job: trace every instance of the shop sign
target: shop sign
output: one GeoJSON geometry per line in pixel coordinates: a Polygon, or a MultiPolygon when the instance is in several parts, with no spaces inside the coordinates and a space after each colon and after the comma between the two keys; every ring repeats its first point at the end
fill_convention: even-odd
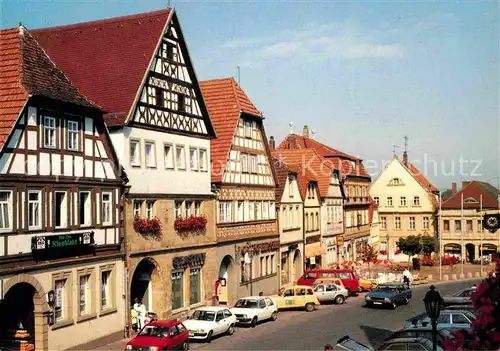
{"type": "Polygon", "coordinates": [[[199,254],[194,254],[186,256],[178,257],[174,257],[172,261],[173,268],[176,269],[184,269],[188,267],[203,266],[205,261],[206,256],[204,252],[199,254]]]}
{"type": "Polygon", "coordinates": [[[343,236],[338,236],[337,239],[337,246],[342,246],[344,244],[344,240],[343,236]]]}
{"type": "Polygon", "coordinates": [[[320,235],[316,235],[314,236],[306,237],[306,244],[310,244],[315,243],[320,241],[321,237],[320,235]]]}
{"type": "Polygon", "coordinates": [[[72,256],[79,254],[91,253],[94,249],[95,245],[94,234],[92,230],[91,232],[87,232],[70,234],[39,236],[32,237],[32,243],[31,247],[33,256],[54,256],[61,257],[69,255],[72,256]]]}
{"type": "Polygon", "coordinates": [[[298,244],[293,244],[288,246],[288,251],[293,251],[297,249],[298,248],[298,244]]]}

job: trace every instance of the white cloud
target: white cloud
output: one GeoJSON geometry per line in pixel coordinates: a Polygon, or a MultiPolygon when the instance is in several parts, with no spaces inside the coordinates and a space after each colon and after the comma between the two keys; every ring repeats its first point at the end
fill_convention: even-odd
{"type": "Polygon", "coordinates": [[[248,38],[234,39],[223,44],[222,48],[230,50],[235,54],[240,55],[244,66],[262,66],[276,60],[311,61],[339,59],[395,59],[404,56],[404,48],[401,44],[393,42],[386,42],[383,30],[371,31],[346,23],[332,23],[316,25],[311,24],[299,30],[287,30],[262,38],[248,38]]]}

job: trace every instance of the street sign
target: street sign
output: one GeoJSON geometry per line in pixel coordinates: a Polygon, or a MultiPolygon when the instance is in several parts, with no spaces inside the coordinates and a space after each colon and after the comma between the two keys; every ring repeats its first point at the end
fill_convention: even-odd
{"type": "Polygon", "coordinates": [[[337,246],[342,246],[344,244],[344,240],[343,236],[338,236],[337,239],[337,246]]]}

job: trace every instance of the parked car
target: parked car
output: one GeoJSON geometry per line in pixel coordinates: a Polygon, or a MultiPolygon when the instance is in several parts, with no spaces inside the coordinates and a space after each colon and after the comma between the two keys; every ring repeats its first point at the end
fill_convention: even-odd
{"type": "Polygon", "coordinates": [[[472,304],[468,305],[450,305],[443,308],[443,310],[451,311],[456,310],[468,311],[474,314],[475,314],[475,310],[472,304]]]}
{"type": "Polygon", "coordinates": [[[371,351],[374,349],[373,348],[350,338],[348,334],[337,341],[334,349],[337,350],[359,351],[371,351]]]}
{"type": "Polygon", "coordinates": [[[318,283],[320,284],[315,284],[314,289],[315,294],[318,299],[320,303],[327,302],[334,302],[337,304],[343,304],[348,296],[348,291],[343,287],[339,285],[332,283],[318,283]]]}
{"type": "Polygon", "coordinates": [[[315,280],[313,284],[310,286],[315,286],[316,284],[325,283],[332,283],[340,286],[344,288],[345,288],[344,284],[343,284],[341,279],[337,278],[321,278],[316,280],[315,280]]]}
{"type": "Polygon", "coordinates": [[[374,281],[368,279],[360,278],[359,281],[359,287],[358,291],[361,292],[366,292],[370,291],[375,288],[377,284],[373,282],[374,281]]]}
{"type": "Polygon", "coordinates": [[[297,284],[300,285],[307,285],[312,286],[315,281],[319,279],[330,278],[337,278],[341,279],[345,288],[349,291],[350,295],[357,295],[359,288],[359,277],[356,271],[349,269],[316,269],[314,270],[306,270],[302,276],[298,279],[297,284]]]}
{"type": "Polygon", "coordinates": [[[132,339],[126,344],[126,350],[173,350],[171,349],[185,350],[189,350],[189,333],[187,328],[180,321],[172,320],[164,320],[160,321],[155,321],[148,324],[132,339]]]}
{"type": "MultiPolygon", "coordinates": [[[[395,332],[389,337],[385,340],[388,341],[392,339],[409,338],[424,338],[432,341],[433,333],[431,326],[421,327],[412,326],[410,327],[404,328],[395,332]]],[[[440,347],[444,348],[444,339],[450,336],[452,329],[444,328],[438,328],[437,333],[437,343],[440,347]]]]}
{"type": "Polygon", "coordinates": [[[472,303],[471,298],[473,293],[476,289],[475,287],[471,287],[457,292],[454,294],[450,296],[443,296],[443,304],[444,306],[453,305],[467,305],[472,303]]]}
{"type": "Polygon", "coordinates": [[[406,284],[400,283],[384,283],[378,285],[374,290],[368,293],[365,297],[366,307],[379,306],[389,306],[395,309],[398,305],[403,304],[408,304],[412,296],[412,291],[406,284]]]}
{"type": "MultiPolygon", "coordinates": [[[[476,316],[472,313],[468,311],[464,310],[442,310],[437,320],[437,325],[439,328],[458,329],[466,329],[470,328],[472,322],[476,320],[476,316]]],[[[417,317],[409,320],[405,323],[404,327],[413,327],[430,326],[431,322],[430,318],[425,315],[423,316],[421,315],[417,317]]]]}
{"type": "Polygon", "coordinates": [[[189,330],[189,338],[196,340],[203,340],[210,344],[213,337],[219,335],[227,333],[229,335],[233,335],[237,321],[236,317],[227,307],[209,306],[207,307],[203,307],[195,310],[192,315],[188,317],[188,320],[184,322],[185,327],[189,330]]]}
{"type": "MultiPolygon", "coordinates": [[[[430,351],[434,350],[432,341],[428,339],[424,338],[398,338],[396,339],[392,339],[385,342],[377,348],[377,351],[394,350],[402,351],[421,350],[426,350],[430,351]]],[[[435,351],[443,351],[443,347],[437,346],[435,351]]]]}
{"type": "Polygon", "coordinates": [[[279,310],[285,309],[300,308],[305,308],[306,311],[310,312],[314,311],[315,307],[321,305],[313,290],[310,286],[297,285],[282,290],[278,295],[269,296],[277,306],[279,310]]]}
{"type": "Polygon", "coordinates": [[[243,324],[248,324],[254,328],[258,321],[270,320],[274,321],[277,319],[278,309],[276,305],[271,298],[258,296],[260,297],[246,297],[238,300],[235,305],[235,306],[229,310],[235,315],[238,323],[243,324]]]}

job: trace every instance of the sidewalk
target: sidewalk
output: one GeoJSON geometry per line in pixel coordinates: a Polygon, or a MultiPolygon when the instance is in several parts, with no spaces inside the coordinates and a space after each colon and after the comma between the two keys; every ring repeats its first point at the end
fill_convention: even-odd
{"type": "MultiPolygon", "coordinates": [[[[448,276],[448,280],[452,280],[452,274],[457,276],[454,279],[479,278],[476,274],[479,274],[481,278],[485,278],[489,272],[494,271],[495,264],[483,265],[483,274],[481,275],[481,265],[472,264],[468,263],[469,264],[464,264],[463,270],[464,276],[461,278],[460,275],[462,272],[462,268],[460,264],[452,266],[442,266],[442,270],[443,280],[447,281],[445,276],[448,276]]],[[[414,276],[417,272],[421,276],[433,276],[429,281],[439,281],[440,276],[439,271],[439,266],[422,266],[419,271],[411,271],[414,276]]]]}

